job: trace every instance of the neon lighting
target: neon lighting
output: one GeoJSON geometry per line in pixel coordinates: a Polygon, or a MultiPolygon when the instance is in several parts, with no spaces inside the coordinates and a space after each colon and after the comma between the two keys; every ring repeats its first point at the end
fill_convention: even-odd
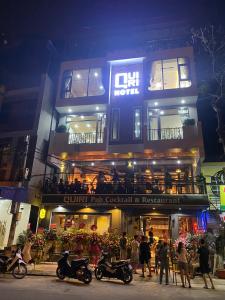
{"type": "Polygon", "coordinates": [[[135,95],[140,93],[139,91],[140,79],[139,72],[130,72],[126,73],[119,73],[115,74],[115,77],[114,96],[120,96],[131,95],[135,95]]]}

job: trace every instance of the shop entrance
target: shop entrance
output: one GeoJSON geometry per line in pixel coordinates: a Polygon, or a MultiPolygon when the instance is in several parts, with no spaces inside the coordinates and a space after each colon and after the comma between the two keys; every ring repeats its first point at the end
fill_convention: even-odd
{"type": "Polygon", "coordinates": [[[141,229],[147,237],[149,236],[149,232],[152,227],[153,229],[153,234],[155,241],[162,240],[166,242],[169,242],[170,238],[170,217],[168,216],[158,215],[160,216],[150,215],[146,216],[146,215],[140,217],[140,221],[141,229]]]}

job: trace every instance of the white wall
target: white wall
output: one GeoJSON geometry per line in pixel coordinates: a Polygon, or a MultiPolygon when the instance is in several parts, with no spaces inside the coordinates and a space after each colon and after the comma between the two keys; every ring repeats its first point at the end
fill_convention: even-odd
{"type": "Polygon", "coordinates": [[[17,223],[14,239],[13,245],[14,244],[18,243],[17,242],[18,237],[22,232],[27,230],[28,229],[29,219],[30,215],[31,205],[26,203],[21,203],[20,206],[21,218],[17,223]]]}
{"type": "MultiPolygon", "coordinates": [[[[52,110],[54,91],[54,87],[53,83],[50,78],[45,74],[42,79],[41,90],[39,98],[39,109],[40,113],[36,120],[38,120],[37,127],[37,138],[36,149],[43,149],[43,144],[44,140],[49,141],[49,136],[52,114],[52,110]]],[[[42,175],[40,176],[31,177],[30,183],[30,187],[33,188],[42,186],[43,175],[45,171],[45,166],[44,162],[40,161],[41,156],[40,153],[36,152],[33,164],[32,172],[32,176],[37,175],[42,175]]],[[[55,120],[53,124],[55,127],[55,120]]]]}
{"type": "Polygon", "coordinates": [[[0,200],[0,249],[2,249],[7,246],[10,229],[12,218],[12,214],[10,214],[11,205],[12,201],[11,200],[7,200],[3,199],[5,200],[0,200]]]}

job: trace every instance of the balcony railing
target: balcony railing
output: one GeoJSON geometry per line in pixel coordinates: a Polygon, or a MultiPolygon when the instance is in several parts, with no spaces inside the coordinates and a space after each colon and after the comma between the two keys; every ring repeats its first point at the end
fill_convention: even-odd
{"type": "Polygon", "coordinates": [[[164,140],[179,139],[183,139],[183,129],[182,127],[178,127],[176,128],[171,128],[153,129],[149,129],[148,132],[148,140],[152,141],[159,140],[164,140]]]}
{"type": "Polygon", "coordinates": [[[71,133],[69,136],[69,144],[96,144],[103,143],[103,133],[101,134],[97,134],[94,132],[92,133],[71,133]]]}

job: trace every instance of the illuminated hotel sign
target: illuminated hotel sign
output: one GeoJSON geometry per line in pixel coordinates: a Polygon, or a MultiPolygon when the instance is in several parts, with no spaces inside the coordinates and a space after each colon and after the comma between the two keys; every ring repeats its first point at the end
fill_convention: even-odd
{"type": "Polygon", "coordinates": [[[140,81],[140,73],[137,71],[133,72],[121,73],[117,73],[115,74],[114,89],[114,96],[115,96],[136,95],[140,93],[139,89],[140,81]]]}

